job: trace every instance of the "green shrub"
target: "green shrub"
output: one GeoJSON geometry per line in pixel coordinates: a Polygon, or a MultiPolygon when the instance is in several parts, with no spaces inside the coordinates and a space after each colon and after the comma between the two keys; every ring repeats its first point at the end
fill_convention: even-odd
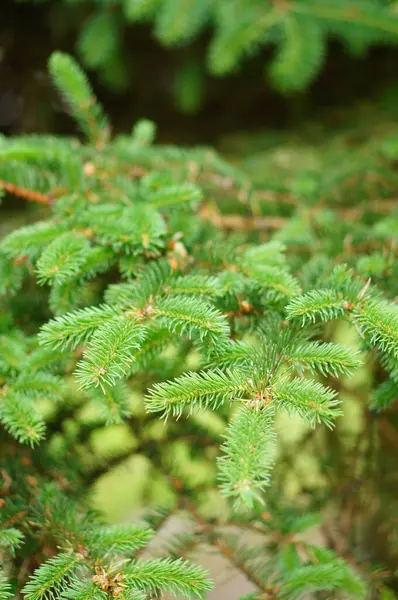
{"type": "MultiPolygon", "coordinates": [[[[130,135],[111,137],[109,124],[83,73],[69,56],[55,52],[50,61],[51,74],[85,136],[84,141],[48,136],[26,136],[0,140],[0,177],[3,193],[28,201],[27,223],[8,232],[0,244],[1,301],[0,326],[1,563],[0,597],[87,599],[165,597],[166,592],[204,597],[211,586],[206,571],[188,560],[197,545],[211,546],[252,582],[255,591],[245,598],[291,598],[394,597],[379,569],[363,551],[364,545],[347,533],[343,551],[333,535],[342,510],[347,520],[346,473],[374,482],[363,468],[364,455],[378,456],[361,436],[354,454],[351,436],[335,457],[330,454],[339,433],[331,431],[350,404],[345,401],[351,375],[366,367],[360,406],[372,417],[394,404],[397,388],[398,332],[396,254],[397,215],[389,197],[396,184],[394,136],[370,146],[356,161],[337,161],[335,170],[300,170],[289,180],[275,170],[267,190],[258,188],[209,148],[190,149],[153,144],[155,126],[147,121],[137,122],[130,135]],[[139,495],[139,504],[152,509],[136,524],[125,524],[126,506],[100,514],[105,504],[129,495],[129,486],[116,486],[123,476],[139,495]],[[139,556],[151,538],[173,514],[187,515],[183,534],[174,535],[154,557],[139,556]],[[311,493],[289,494],[291,431],[297,460],[303,458],[300,474],[311,493]],[[308,440],[315,441],[322,470],[304,448],[308,440]],[[303,534],[316,527],[325,533],[323,544],[303,534]],[[343,323],[349,347],[336,338],[343,323]],[[103,433],[107,424],[114,436],[103,433]]],[[[379,498],[387,517],[396,509],[396,499],[379,498]]],[[[385,546],[395,542],[390,533],[385,546]]]]}

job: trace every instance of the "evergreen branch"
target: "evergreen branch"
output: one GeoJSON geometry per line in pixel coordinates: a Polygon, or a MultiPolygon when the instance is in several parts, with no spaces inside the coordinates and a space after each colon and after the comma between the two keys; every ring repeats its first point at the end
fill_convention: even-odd
{"type": "Polygon", "coordinates": [[[223,536],[217,534],[216,529],[206,521],[187,498],[183,496],[183,506],[191,515],[194,521],[200,524],[202,530],[205,534],[211,546],[215,547],[236,569],[245,575],[247,579],[253,583],[255,587],[265,593],[267,598],[277,598],[278,594],[274,596],[272,588],[265,582],[263,577],[258,577],[246,563],[246,559],[235,547],[231,546],[223,536]]]}
{"type": "Polygon", "coordinates": [[[252,361],[257,352],[257,348],[245,342],[238,340],[232,340],[228,339],[228,340],[223,341],[215,346],[208,359],[205,366],[208,367],[217,366],[221,368],[234,366],[235,364],[238,366],[252,361]]]}
{"type": "Polygon", "coordinates": [[[153,206],[143,202],[136,202],[132,205],[122,208],[104,204],[98,207],[91,209],[87,215],[90,227],[94,230],[96,238],[102,245],[111,246],[114,252],[122,252],[128,255],[135,256],[151,252],[158,255],[159,249],[164,247],[164,237],[166,233],[166,225],[163,217],[153,206]]]}
{"type": "Polygon", "coordinates": [[[0,372],[9,374],[12,373],[19,372],[23,366],[25,358],[25,350],[24,343],[26,340],[10,333],[9,335],[0,335],[0,372]]]}
{"type": "Polygon", "coordinates": [[[117,306],[126,309],[130,307],[140,305],[141,303],[141,298],[136,281],[130,281],[128,282],[112,284],[106,288],[104,298],[106,303],[111,306],[117,306]]]}
{"type": "Polygon", "coordinates": [[[379,385],[372,393],[371,400],[369,406],[370,409],[375,411],[380,412],[387,409],[395,403],[398,398],[398,387],[397,383],[393,380],[388,380],[379,385]]]}
{"type": "Polygon", "coordinates": [[[69,348],[74,349],[80,344],[85,343],[94,332],[98,328],[108,321],[114,319],[117,314],[116,310],[107,305],[100,305],[102,306],[85,308],[57,317],[43,326],[39,334],[39,340],[42,345],[50,346],[54,349],[60,349],[64,350],[69,348]]]}
{"type": "Polygon", "coordinates": [[[21,289],[23,282],[23,271],[20,265],[17,265],[12,261],[5,257],[0,255],[0,296],[9,296],[13,295],[21,289]]]}
{"type": "Polygon", "coordinates": [[[130,282],[110,285],[105,294],[105,299],[108,304],[116,304],[125,308],[135,306],[144,306],[149,302],[153,302],[157,296],[161,297],[167,295],[180,295],[217,296],[221,295],[222,289],[217,279],[218,278],[195,274],[176,277],[173,277],[171,268],[168,262],[160,261],[149,265],[135,280],[130,282]]]}
{"type": "Polygon", "coordinates": [[[68,312],[81,302],[84,294],[85,289],[83,285],[83,278],[77,277],[64,282],[64,283],[52,285],[49,295],[49,308],[55,316],[59,316],[68,312]]]}
{"type": "Polygon", "coordinates": [[[263,265],[259,266],[255,266],[245,270],[246,273],[264,287],[272,289],[289,297],[296,295],[300,290],[297,280],[285,269],[274,266],[263,265]]]}
{"type": "Polygon", "coordinates": [[[105,293],[105,299],[108,304],[116,304],[125,308],[136,306],[144,307],[149,302],[153,302],[155,297],[164,293],[163,287],[172,279],[172,270],[168,262],[163,260],[149,263],[138,275],[136,279],[127,283],[114,284],[109,286],[105,293]]]}
{"type": "Polygon", "coordinates": [[[218,461],[219,475],[218,479],[221,483],[221,488],[224,494],[233,498],[237,507],[241,504],[250,509],[256,500],[261,500],[260,492],[269,484],[269,477],[274,461],[275,442],[274,423],[274,409],[269,407],[244,406],[234,418],[228,428],[225,436],[226,440],[222,447],[224,454],[218,461]]]}
{"type": "Polygon", "coordinates": [[[147,334],[140,348],[135,354],[136,360],[133,366],[133,370],[145,368],[159,358],[162,352],[172,341],[174,337],[168,329],[154,326],[152,323],[150,327],[146,328],[147,334]]]}
{"type": "Polygon", "coordinates": [[[268,560],[264,561],[264,554],[267,553],[267,546],[261,538],[257,542],[253,541],[250,545],[243,541],[241,531],[237,534],[229,533],[227,529],[226,531],[220,533],[219,539],[221,547],[231,553],[231,563],[262,591],[265,593],[261,594],[258,590],[257,594],[264,597],[268,600],[272,600],[280,597],[278,593],[278,587],[271,584],[273,572],[272,557],[268,560]]]}
{"type": "Polygon", "coordinates": [[[229,328],[225,317],[217,310],[212,306],[199,298],[193,298],[186,296],[170,296],[172,297],[162,298],[158,300],[153,310],[154,316],[158,318],[161,323],[173,333],[189,335],[188,337],[198,336],[201,340],[206,339],[214,343],[219,342],[220,338],[225,337],[229,334],[229,328]]]}
{"type": "Polygon", "coordinates": [[[123,7],[125,16],[128,21],[144,21],[148,19],[155,12],[156,8],[156,0],[125,0],[123,7]]]}
{"type": "Polygon", "coordinates": [[[94,546],[95,552],[98,556],[103,556],[109,553],[122,554],[129,554],[146,545],[153,536],[153,531],[145,525],[137,525],[123,524],[121,525],[113,525],[95,528],[94,532],[89,532],[87,536],[87,540],[90,545],[89,547],[94,546]]]}
{"type": "Polygon", "coordinates": [[[286,258],[285,254],[286,250],[286,245],[277,240],[272,240],[266,243],[250,246],[245,249],[243,256],[241,260],[243,264],[247,265],[247,267],[254,266],[277,266],[286,267],[286,258]]]}
{"type": "Polygon", "coordinates": [[[14,392],[20,392],[33,397],[46,397],[54,400],[58,400],[62,397],[64,390],[64,382],[60,377],[44,372],[39,371],[35,373],[21,374],[10,386],[14,392]]]}
{"type": "Polygon", "coordinates": [[[21,256],[26,256],[33,259],[42,249],[42,248],[58,238],[58,237],[64,230],[62,225],[44,221],[35,223],[15,230],[7,236],[1,241],[0,248],[6,256],[13,258],[17,258],[21,256]]]}
{"type": "Polygon", "coordinates": [[[314,323],[317,317],[324,321],[335,319],[344,314],[346,307],[346,302],[339,293],[333,290],[314,290],[292,300],[286,308],[288,319],[299,318],[303,325],[309,322],[314,323]]]}
{"type": "Polygon", "coordinates": [[[79,557],[75,554],[71,553],[61,553],[41,565],[35,572],[23,589],[26,600],[42,600],[46,599],[50,600],[54,598],[54,594],[61,594],[65,589],[68,582],[68,578],[73,574],[80,561],[79,557]]]}
{"type": "Polygon", "coordinates": [[[353,351],[349,348],[333,343],[308,342],[295,348],[286,355],[287,361],[297,366],[307,368],[313,371],[319,370],[324,375],[332,375],[337,378],[340,375],[349,375],[354,370],[360,366],[361,362],[358,357],[358,353],[353,351]]]}
{"type": "Polygon", "coordinates": [[[282,379],[276,382],[272,389],[273,397],[278,406],[290,412],[296,412],[302,417],[309,420],[312,426],[321,422],[332,428],[334,419],[342,414],[338,407],[339,401],[335,399],[336,392],[315,381],[298,378],[290,380],[282,379]]]}
{"type": "Polygon", "coordinates": [[[379,355],[380,363],[387,372],[390,378],[398,385],[398,362],[395,356],[391,354],[387,353],[382,353],[379,355]]]}
{"type": "Polygon", "coordinates": [[[218,296],[222,294],[222,289],[217,278],[198,274],[190,274],[171,279],[163,288],[164,293],[168,295],[173,294],[207,296],[218,296]]]}
{"type": "Polygon", "coordinates": [[[6,600],[11,599],[13,595],[11,586],[4,574],[2,569],[0,569],[0,600],[6,600]]]}
{"type": "Polygon", "coordinates": [[[148,595],[144,592],[139,591],[135,586],[131,588],[123,590],[125,600],[146,600],[148,599],[148,595]]]}
{"type": "Polygon", "coordinates": [[[62,361],[64,361],[67,356],[64,352],[54,350],[50,347],[37,347],[25,359],[25,365],[28,372],[32,374],[40,370],[54,371],[62,361]]]}
{"type": "Polygon", "coordinates": [[[84,359],[78,363],[76,374],[77,380],[80,384],[81,389],[87,389],[100,386],[105,394],[107,386],[112,386],[123,377],[127,376],[135,359],[134,352],[139,349],[145,333],[144,328],[135,321],[117,317],[101,325],[94,334],[84,355],[84,359]]]}
{"type": "Polygon", "coordinates": [[[181,185],[169,186],[163,186],[159,189],[155,191],[144,193],[148,197],[145,199],[155,206],[161,207],[179,204],[197,203],[201,200],[202,196],[201,190],[196,186],[192,184],[179,184],[181,185]]]}
{"type": "Polygon", "coordinates": [[[96,247],[91,247],[87,250],[84,263],[82,267],[82,272],[78,275],[86,280],[90,279],[99,274],[106,272],[115,260],[114,254],[110,249],[98,246],[96,247]]]}
{"type": "Polygon", "coordinates": [[[379,348],[384,352],[386,352],[398,359],[398,311],[396,307],[386,302],[374,301],[368,302],[358,306],[353,315],[354,320],[363,336],[371,345],[379,348]]]}
{"type": "Polygon", "coordinates": [[[202,567],[193,565],[180,559],[174,561],[170,559],[164,559],[160,558],[145,562],[137,562],[131,565],[125,572],[125,578],[126,582],[139,589],[147,590],[153,593],[159,591],[173,593],[180,593],[187,596],[192,595],[203,598],[207,592],[211,590],[212,586],[208,578],[208,574],[202,567]]]}
{"type": "Polygon", "coordinates": [[[120,424],[131,414],[131,410],[129,402],[129,391],[126,385],[121,380],[112,386],[104,385],[101,390],[100,386],[96,388],[90,387],[90,397],[100,408],[102,417],[107,425],[112,424],[120,424]]]}
{"type": "Polygon", "coordinates": [[[320,513],[315,513],[307,512],[309,513],[298,514],[293,517],[289,519],[283,524],[283,528],[284,532],[295,535],[302,533],[320,525],[322,521],[320,513]]]}
{"type": "Polygon", "coordinates": [[[385,10],[380,9],[377,11],[375,6],[372,10],[368,10],[357,2],[351,9],[343,9],[330,3],[320,4],[313,0],[304,4],[299,3],[295,3],[291,11],[317,17],[323,20],[347,23],[352,25],[357,24],[368,28],[372,30],[377,29],[389,34],[398,35],[398,19],[385,10]]]}
{"type": "Polygon", "coordinates": [[[67,232],[58,237],[44,250],[37,263],[37,268],[38,280],[40,284],[50,283],[59,285],[77,276],[80,272],[82,267],[86,261],[86,255],[89,250],[89,242],[83,237],[76,236],[75,232],[67,232]]]}
{"type": "Polygon", "coordinates": [[[308,565],[301,566],[293,570],[288,574],[284,578],[281,591],[290,599],[297,599],[302,597],[303,592],[333,591],[340,590],[355,597],[363,599],[365,595],[364,585],[360,578],[348,571],[347,566],[342,560],[336,559],[326,564],[308,565]]]}
{"type": "Polygon", "coordinates": [[[103,591],[95,584],[90,580],[84,580],[82,581],[76,578],[72,578],[63,591],[60,600],[107,600],[109,597],[107,592],[103,591]]]}
{"type": "Polygon", "coordinates": [[[17,529],[12,527],[13,528],[6,528],[0,529],[0,548],[5,548],[9,552],[14,553],[17,548],[22,544],[22,540],[24,539],[24,535],[17,529]]]}
{"type": "Polygon", "coordinates": [[[174,0],[171,2],[167,2],[159,6],[156,12],[155,31],[156,37],[160,40],[167,46],[177,43],[182,43],[187,41],[200,31],[203,26],[207,21],[211,13],[211,5],[207,2],[192,2],[186,3],[180,0],[174,0]]]}
{"type": "Polygon", "coordinates": [[[355,565],[355,561],[352,563],[346,561],[329,548],[309,544],[307,547],[314,563],[321,565],[324,564],[334,564],[339,569],[342,582],[341,589],[355,597],[362,598],[366,597],[366,591],[365,582],[362,576],[350,565],[355,565]]]}
{"type": "Polygon", "coordinates": [[[173,559],[184,558],[188,552],[195,548],[200,542],[200,541],[194,533],[188,532],[180,532],[182,533],[177,533],[167,538],[166,542],[163,547],[166,555],[173,559]]]}
{"type": "Polygon", "coordinates": [[[270,33],[275,25],[279,23],[281,19],[281,13],[276,9],[271,8],[266,11],[259,11],[255,5],[248,5],[248,10],[239,15],[234,9],[235,5],[230,6],[226,3],[220,7],[220,14],[224,14],[224,18],[219,24],[218,31],[211,45],[209,58],[211,71],[216,74],[223,74],[233,69],[244,55],[251,52],[262,42],[269,39],[270,33]]]}
{"type": "Polygon", "coordinates": [[[146,407],[149,412],[157,412],[162,411],[165,416],[172,414],[173,416],[180,417],[184,409],[188,406],[201,408],[206,407],[216,408],[223,403],[242,397],[248,386],[247,374],[241,371],[229,371],[223,372],[219,369],[211,371],[203,371],[199,373],[189,372],[174,380],[155,384],[147,396],[145,402],[146,407]]]}
{"type": "Polygon", "coordinates": [[[36,411],[31,398],[21,393],[9,391],[3,398],[0,398],[0,420],[3,424],[6,430],[14,437],[22,443],[33,446],[39,442],[44,436],[45,428],[45,424],[42,418],[36,411]]]}
{"type": "MultiPolygon", "coordinates": [[[[135,144],[140,147],[146,147],[151,146],[155,139],[157,126],[153,121],[146,119],[139,119],[134,125],[131,135],[133,139],[135,144]]],[[[136,0],[127,0],[127,3],[130,2],[130,7],[136,0]]],[[[142,0],[137,0],[139,2],[142,0]]],[[[148,0],[143,0],[145,2],[148,0]]]]}
{"type": "Polygon", "coordinates": [[[205,221],[210,223],[215,227],[222,229],[234,231],[267,231],[281,228],[286,225],[287,221],[285,217],[278,216],[254,217],[231,214],[222,215],[212,208],[207,207],[203,207],[199,213],[199,216],[205,221]]]}
{"type": "Polygon", "coordinates": [[[102,108],[97,101],[85,75],[71,56],[58,52],[56,52],[51,55],[49,63],[49,69],[53,79],[61,92],[67,101],[73,115],[76,118],[83,130],[89,138],[99,149],[103,148],[109,136],[109,126],[103,113],[102,108]]]}
{"type": "Polygon", "coordinates": [[[51,197],[39,191],[31,189],[16,185],[10,182],[0,179],[0,189],[4,189],[8,193],[13,195],[27,200],[27,201],[44,205],[50,205],[52,201],[51,197]]]}
{"type": "MultiPolygon", "coordinates": [[[[10,146],[2,144],[2,148],[0,148],[0,179],[4,182],[11,193],[14,192],[18,196],[20,192],[24,199],[38,199],[42,200],[41,194],[50,194],[52,189],[56,188],[57,176],[48,168],[44,168],[44,165],[31,164],[26,161],[16,160],[8,157],[10,146]]],[[[14,142],[10,142],[11,148],[14,142]]],[[[39,204],[43,204],[40,200],[39,204]]]]}
{"type": "Polygon", "coordinates": [[[326,37],[323,28],[314,20],[301,15],[289,15],[283,21],[283,36],[275,58],[270,67],[270,74],[274,82],[282,91],[299,90],[305,88],[321,68],[325,53],[326,37]]]}
{"type": "MultiPolygon", "coordinates": [[[[19,188],[24,186],[33,189],[37,188],[42,191],[48,191],[49,198],[58,193],[59,188],[63,187],[77,191],[82,187],[82,179],[83,173],[78,143],[71,141],[61,142],[55,138],[47,139],[41,139],[34,136],[26,136],[10,142],[4,149],[0,148],[0,157],[7,165],[11,165],[10,174],[19,188]],[[14,165],[18,169],[18,174],[14,170],[14,165]],[[57,186],[58,190],[52,192],[57,186]]],[[[29,195],[36,201],[43,203],[43,197],[41,193],[37,198],[37,192],[31,192],[27,197],[29,201],[29,195]]]]}

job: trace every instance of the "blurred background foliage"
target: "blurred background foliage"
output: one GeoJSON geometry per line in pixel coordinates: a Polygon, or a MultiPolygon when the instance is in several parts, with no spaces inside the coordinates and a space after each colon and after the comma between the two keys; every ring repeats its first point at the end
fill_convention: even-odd
{"type": "MultiPolygon", "coordinates": [[[[392,199],[394,208],[397,178],[393,167],[384,178],[377,178],[387,157],[393,166],[398,158],[398,3],[389,1],[280,2],[229,0],[222,2],[162,0],[2,0],[0,8],[0,131],[6,135],[29,132],[76,133],[47,76],[47,59],[54,49],[64,50],[81,59],[118,133],[144,116],[158,123],[158,140],[175,144],[213,144],[268,194],[260,201],[253,195],[249,202],[251,215],[290,216],[292,210],[289,202],[281,209],[282,198],[297,196],[311,204],[314,186],[321,186],[326,203],[331,196],[343,208],[364,201],[392,199]],[[353,22],[338,27],[306,14],[307,41],[317,40],[311,64],[289,78],[278,76],[278,53],[283,52],[283,35],[289,35],[295,60],[301,51],[293,42],[299,21],[284,19],[291,5],[316,8],[332,6],[337,10],[372,11],[380,17],[380,27],[360,29],[353,22]],[[256,27],[256,10],[268,15],[278,8],[284,16],[266,35],[256,27]],[[223,11],[241,10],[247,19],[226,17],[238,30],[223,30],[223,11]]],[[[274,489],[299,505],[311,496],[311,503],[321,507],[327,498],[334,520],[338,514],[341,530],[354,539],[334,543],[361,546],[365,558],[394,570],[396,555],[385,544],[386,531],[398,518],[396,503],[397,483],[398,412],[394,403],[385,414],[372,413],[366,405],[373,383],[364,368],[352,379],[342,382],[340,391],[345,411],[335,432],[309,430],[303,422],[285,417],[279,424],[281,434],[274,489]]],[[[220,442],[225,423],[222,417],[207,412],[190,421],[186,439],[173,439],[172,422],[165,426],[143,410],[142,391],[149,382],[140,382],[130,391],[133,414],[130,424],[105,427],[96,411],[77,390],[70,398],[72,415],[78,406],[78,422],[65,411],[62,430],[51,437],[55,454],[73,446],[92,481],[93,502],[112,521],[127,518],[134,510],[150,505],[174,506],[175,496],[168,482],[155,474],[151,461],[168,460],[186,487],[195,490],[209,516],[220,516],[226,508],[209,490],[214,480],[214,441],[220,442]],[[194,438],[206,431],[210,438],[209,453],[196,452],[194,438]],[[159,451],[166,436],[170,442],[164,455],[159,451]]],[[[281,228],[280,239],[289,246],[320,243],[322,232],[334,231],[344,239],[344,217],[336,215],[328,222],[320,223],[321,235],[313,237],[305,218],[292,221],[289,228],[281,228]]],[[[23,202],[6,196],[0,208],[0,234],[31,217],[23,202]]],[[[329,337],[357,348],[358,340],[351,330],[333,327],[329,337]]],[[[397,267],[380,260],[380,272],[369,272],[365,258],[362,263],[363,273],[381,282],[386,271],[397,267]]],[[[227,196],[228,212],[247,212],[247,202],[227,196]]],[[[160,358],[169,363],[171,376],[178,374],[178,355],[160,358]]],[[[43,411],[51,416],[52,405],[43,402],[43,411]]]]}
{"type": "Polygon", "coordinates": [[[251,131],[266,127],[291,128],[314,116],[339,122],[341,108],[353,108],[358,101],[379,100],[386,105],[394,106],[397,92],[396,71],[398,28],[397,3],[384,0],[296,0],[292,2],[263,0],[80,0],[2,0],[0,27],[0,126],[2,130],[22,131],[63,130],[70,127],[70,120],[62,114],[46,71],[46,60],[54,47],[73,53],[85,66],[117,129],[125,130],[134,119],[144,116],[158,122],[161,140],[214,143],[225,132],[251,131]],[[214,69],[214,56],[224,57],[225,69],[214,69]],[[326,18],[319,9],[328,9],[333,18],[326,18]],[[164,22],[167,15],[173,27],[164,22]],[[318,39],[318,47],[311,48],[318,39]]]}

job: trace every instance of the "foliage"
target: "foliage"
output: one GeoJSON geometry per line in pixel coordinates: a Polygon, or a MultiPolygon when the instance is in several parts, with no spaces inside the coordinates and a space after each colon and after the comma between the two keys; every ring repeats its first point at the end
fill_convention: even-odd
{"type": "MultiPolygon", "coordinates": [[[[179,107],[186,112],[195,111],[201,103],[206,69],[213,75],[220,76],[236,70],[244,60],[259,52],[264,46],[272,48],[272,56],[267,67],[267,76],[273,86],[285,93],[303,90],[314,80],[322,68],[327,52],[327,39],[339,39],[353,56],[363,56],[370,47],[377,44],[395,45],[398,39],[398,16],[395,2],[388,0],[308,0],[281,1],[265,0],[65,0],[61,3],[48,0],[21,0],[49,4],[53,21],[64,21],[66,25],[75,22],[78,31],[76,43],[77,52],[87,68],[97,70],[105,83],[119,89],[128,83],[130,57],[123,41],[125,32],[131,29],[134,34],[140,24],[150,23],[155,37],[165,48],[187,46],[194,50],[193,41],[209,30],[211,35],[206,58],[206,68],[191,59],[192,52],[182,53],[173,88],[179,107]]],[[[85,121],[87,127],[92,127],[95,121],[85,121]]],[[[83,110],[90,110],[88,103],[83,110]]]]}
{"type": "MultiPolygon", "coordinates": [[[[83,73],[70,57],[57,52],[50,58],[50,72],[85,135],[84,141],[42,135],[0,140],[0,162],[3,189],[31,202],[30,223],[9,232],[0,243],[0,259],[7,283],[2,290],[0,320],[0,428],[2,492],[0,526],[2,574],[0,580],[1,599],[13,594],[31,600],[52,598],[143,599],[168,593],[204,597],[211,586],[206,571],[189,560],[191,550],[204,543],[213,547],[246,575],[256,589],[251,598],[301,598],[305,594],[364,598],[367,593],[393,594],[351,539],[345,553],[327,537],[323,545],[306,541],[302,534],[324,520],[319,509],[336,489],[332,472],[329,488],[307,497],[305,505],[291,510],[278,480],[283,474],[284,436],[278,425],[285,418],[324,440],[337,439],[333,429],[345,412],[339,390],[362,365],[368,365],[376,386],[367,410],[376,414],[393,405],[398,369],[398,320],[394,261],[397,217],[387,198],[396,181],[393,138],[369,149],[360,166],[339,161],[340,172],[301,172],[292,180],[262,189],[208,148],[187,149],[153,144],[154,125],[141,120],[129,135],[111,137],[108,122],[83,73]],[[162,513],[145,516],[140,524],[104,523],[89,494],[111,466],[118,467],[133,458],[134,486],[138,487],[144,466],[150,471],[147,504],[163,503],[162,513]],[[159,556],[143,558],[141,552],[171,514],[187,514],[191,526],[159,556]],[[109,446],[109,453],[95,440],[105,424],[132,435],[122,447],[109,446]],[[356,350],[336,341],[333,328],[341,321],[355,336],[356,350]],[[383,184],[366,191],[377,201],[369,202],[361,187],[363,172],[379,174],[383,184]],[[360,182],[352,195],[339,196],[354,172],[360,182]],[[256,538],[241,541],[248,531],[256,538]]],[[[391,500],[388,515],[397,508],[391,500]]]]}

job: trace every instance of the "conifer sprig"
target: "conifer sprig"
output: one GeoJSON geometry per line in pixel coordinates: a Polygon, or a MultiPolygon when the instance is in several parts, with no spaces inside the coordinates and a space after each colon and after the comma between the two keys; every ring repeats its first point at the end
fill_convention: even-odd
{"type": "Polygon", "coordinates": [[[188,407],[192,410],[194,406],[217,408],[220,404],[237,399],[243,396],[248,386],[248,374],[240,370],[230,371],[212,370],[199,373],[187,373],[173,381],[158,383],[150,390],[146,400],[146,407],[151,412],[161,412],[165,415],[171,414],[177,417],[181,416],[184,409],[188,407]]]}
{"type": "Polygon", "coordinates": [[[129,401],[129,391],[125,381],[120,381],[111,386],[103,383],[102,386],[95,387],[91,386],[87,391],[87,394],[92,401],[99,407],[101,415],[106,424],[121,424],[130,416],[131,412],[129,401]]]}
{"type": "Polygon", "coordinates": [[[23,257],[34,258],[47,245],[51,242],[56,240],[60,234],[64,233],[64,226],[50,222],[40,221],[32,225],[28,225],[12,232],[1,241],[0,248],[5,255],[11,258],[16,258],[23,257]]]}
{"type": "Polygon", "coordinates": [[[347,348],[335,343],[308,342],[293,349],[287,356],[287,360],[297,366],[310,369],[312,371],[319,371],[324,375],[332,374],[335,378],[340,375],[350,375],[361,363],[358,354],[347,348]]]}
{"type": "Polygon", "coordinates": [[[130,584],[138,589],[146,589],[153,593],[159,591],[163,592],[176,593],[195,596],[201,598],[207,592],[211,590],[212,586],[207,578],[207,574],[201,567],[193,565],[181,559],[173,561],[169,559],[164,559],[160,558],[145,563],[139,562],[132,565],[126,572],[126,581],[130,584]]]}
{"type": "Polygon", "coordinates": [[[293,299],[286,308],[289,319],[296,318],[301,319],[302,326],[309,322],[314,322],[318,318],[323,321],[331,320],[342,316],[346,310],[345,306],[346,304],[345,300],[338,291],[325,289],[323,290],[315,290],[293,299]]]}
{"type": "Polygon", "coordinates": [[[215,343],[229,335],[229,328],[225,316],[212,306],[200,298],[192,298],[188,296],[180,295],[162,298],[158,301],[154,309],[154,313],[162,325],[169,329],[172,333],[185,334],[190,337],[195,336],[199,337],[201,340],[206,339],[211,343],[215,343]]]}
{"type": "Polygon", "coordinates": [[[218,460],[219,474],[218,478],[221,484],[221,488],[226,495],[234,499],[236,506],[242,505],[250,509],[255,501],[262,501],[261,493],[270,482],[270,472],[274,463],[275,444],[274,421],[275,412],[273,406],[263,406],[254,402],[242,408],[234,418],[226,434],[226,440],[222,447],[224,455],[218,460]]]}
{"type": "Polygon", "coordinates": [[[63,379],[60,377],[44,371],[38,371],[35,373],[23,373],[14,381],[10,383],[10,388],[15,392],[20,392],[25,394],[34,398],[41,397],[46,397],[52,400],[58,400],[62,397],[65,387],[63,379]]]}
{"type": "Polygon", "coordinates": [[[58,285],[76,276],[85,262],[86,257],[89,247],[87,240],[82,237],[78,237],[73,233],[67,232],[56,239],[45,249],[37,263],[38,279],[40,283],[44,283],[51,282],[58,285]]]}
{"type": "Polygon", "coordinates": [[[5,577],[2,569],[0,569],[0,596],[1,600],[7,600],[13,596],[12,591],[11,585],[10,584],[5,577]]]}
{"type": "Polygon", "coordinates": [[[130,555],[138,549],[144,546],[149,542],[153,535],[153,531],[146,526],[140,525],[124,525],[111,525],[106,527],[96,528],[92,533],[88,533],[87,540],[95,549],[99,556],[110,554],[123,555],[127,554],[130,555]]]}
{"type": "Polygon", "coordinates": [[[76,553],[61,553],[46,562],[36,570],[33,578],[25,586],[23,591],[27,600],[49,600],[56,594],[62,593],[68,578],[72,576],[81,559],[76,553]]]}
{"type": "Polygon", "coordinates": [[[60,597],[63,600],[107,600],[108,596],[107,592],[101,590],[99,586],[94,583],[90,580],[83,581],[72,577],[70,581],[67,584],[60,597]]]}
{"type": "Polygon", "coordinates": [[[145,329],[135,321],[121,318],[115,318],[105,323],[97,329],[90,341],[83,360],[79,362],[76,373],[77,380],[83,390],[99,386],[106,392],[106,386],[114,386],[117,381],[127,376],[132,364],[135,360],[134,353],[139,347],[145,335],[145,329]]]}
{"type": "Polygon", "coordinates": [[[84,343],[94,332],[98,328],[109,320],[114,319],[117,313],[113,307],[107,305],[103,305],[98,307],[90,307],[81,309],[55,318],[42,327],[39,337],[40,342],[44,345],[50,346],[53,349],[60,349],[64,350],[69,348],[74,349],[80,344],[84,343]]]}
{"type": "Polygon", "coordinates": [[[49,63],[49,68],[51,75],[57,86],[65,98],[70,108],[73,115],[79,123],[82,129],[93,143],[100,149],[103,147],[109,136],[109,125],[101,107],[95,98],[87,79],[83,72],[69,56],[60,52],[56,52],[52,54],[49,63]]]}
{"type": "Polygon", "coordinates": [[[289,380],[281,378],[275,385],[273,389],[273,396],[277,404],[285,410],[298,413],[303,418],[308,419],[313,426],[317,423],[323,423],[329,427],[333,426],[335,418],[342,414],[339,408],[339,402],[336,398],[336,392],[315,381],[296,378],[289,380]]]}
{"type": "Polygon", "coordinates": [[[13,554],[14,554],[16,550],[22,543],[24,537],[22,533],[17,529],[13,527],[6,528],[0,529],[0,546],[6,549],[13,554]]]}
{"type": "Polygon", "coordinates": [[[36,409],[32,398],[20,392],[13,392],[12,390],[0,399],[0,420],[7,431],[23,444],[27,444],[33,446],[38,443],[43,439],[45,431],[45,423],[43,419],[36,409]]]}
{"type": "Polygon", "coordinates": [[[382,351],[390,354],[396,359],[398,359],[398,311],[396,307],[385,302],[381,302],[374,301],[362,304],[354,313],[354,320],[367,341],[373,346],[379,347],[382,351]]]}

